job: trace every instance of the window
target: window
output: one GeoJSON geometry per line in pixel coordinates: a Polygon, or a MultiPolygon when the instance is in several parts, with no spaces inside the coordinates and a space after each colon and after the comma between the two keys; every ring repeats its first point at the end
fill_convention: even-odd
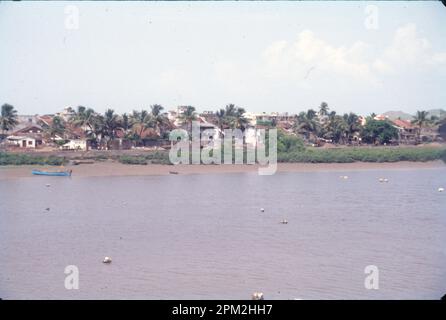
{"type": "Polygon", "coordinates": [[[32,145],[33,144],[31,140],[29,140],[28,143],[28,145],[32,145]]]}

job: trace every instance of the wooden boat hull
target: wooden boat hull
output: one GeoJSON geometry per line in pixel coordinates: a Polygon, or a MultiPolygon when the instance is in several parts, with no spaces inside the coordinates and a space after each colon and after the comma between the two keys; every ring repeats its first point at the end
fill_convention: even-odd
{"type": "Polygon", "coordinates": [[[44,171],[36,170],[32,170],[32,174],[35,175],[55,176],[71,176],[71,171],[62,171],[54,172],[44,171]]]}

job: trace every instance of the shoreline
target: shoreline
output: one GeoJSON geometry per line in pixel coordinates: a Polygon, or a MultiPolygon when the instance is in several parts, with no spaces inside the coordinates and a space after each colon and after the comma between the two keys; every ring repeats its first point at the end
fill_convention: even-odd
{"type": "MultiPolygon", "coordinates": [[[[92,164],[68,165],[62,168],[72,170],[73,177],[91,177],[126,176],[145,176],[170,175],[170,172],[176,172],[180,175],[203,174],[246,173],[257,173],[259,165],[166,165],[159,164],[137,165],[130,165],[112,161],[106,161],[104,162],[96,162],[92,164]]],[[[277,172],[325,172],[348,171],[377,170],[412,170],[442,168],[446,168],[446,164],[440,160],[424,162],[412,162],[408,161],[376,163],[372,162],[334,163],[277,163],[277,172]]],[[[25,165],[19,166],[0,166],[0,180],[32,177],[31,169],[39,169],[53,171],[59,170],[63,167],[57,166],[25,165]]]]}

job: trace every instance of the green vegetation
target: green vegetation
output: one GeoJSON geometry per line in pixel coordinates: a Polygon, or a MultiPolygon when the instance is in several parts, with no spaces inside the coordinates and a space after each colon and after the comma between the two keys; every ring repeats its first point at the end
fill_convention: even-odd
{"type": "Polygon", "coordinates": [[[155,152],[147,154],[145,157],[151,164],[165,164],[170,165],[171,163],[169,159],[169,152],[167,151],[155,151],[155,152]]]}
{"type": "Polygon", "coordinates": [[[8,104],[3,104],[1,108],[0,117],[0,127],[2,134],[2,135],[11,130],[18,124],[17,116],[17,112],[12,105],[8,104]]]}
{"type": "Polygon", "coordinates": [[[51,156],[47,157],[27,154],[20,154],[8,153],[0,152],[0,165],[62,165],[66,162],[65,158],[61,157],[51,156]]]}
{"type": "Polygon", "coordinates": [[[377,144],[378,143],[383,144],[388,143],[395,139],[398,139],[398,130],[387,121],[383,121],[370,119],[366,124],[363,129],[362,134],[363,141],[367,143],[377,144]]]}
{"type": "MultiPolygon", "coordinates": [[[[340,163],[363,162],[386,162],[409,161],[422,162],[442,159],[446,164],[446,148],[422,147],[350,147],[323,149],[321,148],[305,148],[299,138],[279,134],[278,139],[278,162],[299,163],[340,163]]],[[[116,160],[123,164],[139,165],[158,164],[171,165],[169,158],[169,151],[155,151],[137,155],[93,155],[90,157],[82,157],[82,160],[87,160],[104,161],[109,159],[116,160]]],[[[67,159],[63,157],[53,156],[41,156],[34,154],[8,153],[0,152],[0,165],[62,165],[67,163],[67,159]]],[[[244,153],[244,162],[246,162],[246,150],[244,153]]],[[[233,162],[236,156],[233,152],[233,162]]]]}
{"type": "Polygon", "coordinates": [[[147,162],[145,158],[144,157],[134,156],[120,156],[118,160],[119,160],[119,162],[124,164],[139,165],[147,165],[147,162]]]}
{"type": "MultiPolygon", "coordinates": [[[[442,159],[446,162],[446,149],[430,147],[368,147],[363,144],[383,145],[398,143],[399,131],[389,120],[376,120],[374,114],[364,118],[352,113],[339,115],[328,107],[328,103],[322,102],[318,111],[311,109],[285,119],[262,117],[266,120],[257,119],[257,124],[278,129],[277,149],[279,162],[344,163],[359,161],[369,162],[422,161],[442,159]],[[363,145],[360,147],[313,148],[304,146],[310,144],[319,146],[329,141],[334,145],[363,145]],[[288,132],[280,128],[287,128],[288,132]]],[[[112,150],[110,153],[98,151],[88,155],[67,155],[69,159],[89,159],[97,161],[113,160],[125,164],[145,165],[150,164],[170,164],[169,151],[115,152],[113,148],[127,148],[131,145],[136,146],[146,145],[155,146],[167,141],[170,132],[176,126],[168,118],[161,105],[154,104],[148,109],[120,115],[109,109],[102,114],[83,106],[78,106],[76,110],[70,109],[68,119],[57,116],[53,117],[49,125],[43,125],[45,138],[61,145],[73,136],[73,131],[88,140],[92,148],[112,150]],[[55,140],[60,136],[65,140],[55,140]]],[[[244,109],[233,104],[229,104],[210,115],[207,121],[211,122],[222,131],[226,129],[238,129],[242,131],[252,127],[244,109]]],[[[0,153],[0,165],[41,164],[60,165],[66,162],[65,155],[52,156],[35,154],[9,153],[0,153]]],[[[17,111],[9,103],[1,106],[0,127],[3,139],[18,124],[17,111]]],[[[412,122],[416,126],[419,143],[421,129],[445,125],[446,117],[429,116],[427,111],[418,111],[412,122]]],[[[198,114],[193,106],[183,106],[177,116],[186,129],[180,135],[192,130],[192,121],[198,120],[198,114]]],[[[266,154],[269,150],[268,130],[266,136],[266,154]]],[[[242,154],[246,163],[246,147],[242,154]]],[[[236,157],[233,151],[233,163],[236,157]]]]}
{"type": "Polygon", "coordinates": [[[282,152],[278,152],[278,162],[290,162],[313,163],[340,163],[363,162],[386,162],[409,161],[423,162],[442,159],[446,162],[446,148],[418,147],[373,147],[369,148],[361,147],[352,147],[350,148],[316,149],[307,149],[304,151],[282,152]]]}
{"type": "Polygon", "coordinates": [[[305,149],[303,141],[299,137],[287,134],[282,131],[283,130],[278,130],[277,137],[277,151],[279,154],[282,153],[286,153],[294,151],[297,152],[303,151],[305,149]]]}

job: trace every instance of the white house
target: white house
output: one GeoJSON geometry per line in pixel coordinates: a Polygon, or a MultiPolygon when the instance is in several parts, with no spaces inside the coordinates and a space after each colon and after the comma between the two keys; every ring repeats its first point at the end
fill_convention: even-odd
{"type": "Polygon", "coordinates": [[[21,148],[36,148],[37,145],[36,140],[35,138],[26,136],[8,136],[7,139],[8,144],[10,145],[17,146],[21,148]]]}
{"type": "Polygon", "coordinates": [[[85,140],[70,140],[69,142],[65,144],[60,147],[63,150],[78,150],[87,151],[87,141],[85,140]]]}

